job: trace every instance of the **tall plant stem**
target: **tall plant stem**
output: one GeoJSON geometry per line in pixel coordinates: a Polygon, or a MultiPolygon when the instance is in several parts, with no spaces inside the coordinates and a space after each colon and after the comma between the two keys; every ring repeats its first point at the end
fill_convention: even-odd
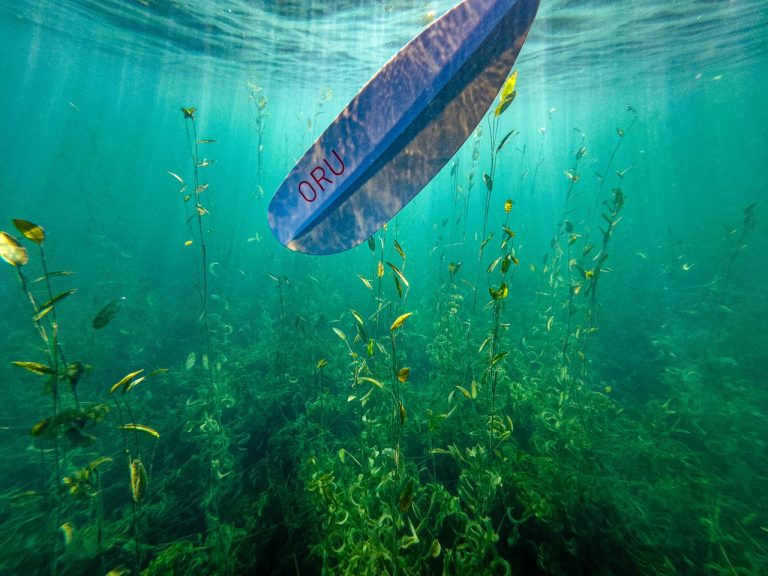
{"type": "MultiPolygon", "coordinates": [[[[58,416],[60,409],[60,402],[58,390],[59,361],[57,338],[58,327],[55,317],[55,308],[49,313],[53,316],[50,320],[51,333],[49,337],[41,319],[37,318],[40,309],[34,296],[29,289],[24,274],[18,265],[16,269],[22,290],[27,297],[34,312],[34,324],[46,348],[52,372],[49,380],[53,402],[54,418],[58,416]]],[[[58,575],[58,566],[57,561],[59,545],[58,528],[61,524],[61,492],[58,487],[62,477],[61,472],[59,435],[57,430],[54,436],[53,442],[54,448],[54,467],[55,471],[54,488],[54,493],[56,505],[56,513],[54,517],[54,542],[53,555],[51,563],[51,574],[58,575]]],[[[49,300],[53,298],[44,257],[43,258],[45,275],[48,288],[49,300]]],[[[44,255],[42,244],[39,249],[44,255]]]]}
{"type": "MultiPolygon", "coordinates": [[[[493,455],[493,429],[495,417],[495,409],[497,389],[498,369],[498,365],[492,364],[489,366],[491,383],[491,406],[489,424],[489,456],[493,455]]],[[[501,300],[496,300],[494,304],[493,329],[490,351],[490,362],[492,363],[498,349],[498,333],[500,321],[501,300]]]]}
{"type": "Polygon", "coordinates": [[[393,407],[393,416],[395,443],[395,478],[397,482],[399,475],[401,463],[400,446],[402,422],[401,410],[403,410],[400,395],[400,389],[398,376],[397,352],[396,348],[395,331],[390,332],[392,356],[392,385],[393,407]]]}
{"type": "MultiPolygon", "coordinates": [[[[397,488],[400,484],[400,469],[402,465],[402,457],[400,449],[401,433],[402,425],[404,421],[404,410],[400,396],[400,389],[398,377],[397,356],[395,335],[395,331],[390,332],[392,356],[392,384],[393,406],[393,419],[395,442],[395,466],[394,485],[396,488],[392,494],[392,519],[396,518],[398,513],[398,507],[399,501],[397,488]]],[[[398,571],[398,565],[397,561],[399,549],[397,535],[397,524],[393,520],[392,525],[391,543],[393,575],[397,575],[398,571]]]]}
{"type": "MultiPolygon", "coordinates": [[[[203,215],[207,213],[200,201],[201,188],[199,174],[200,163],[199,144],[194,113],[185,114],[185,128],[193,164],[194,196],[200,248],[201,273],[202,287],[201,293],[202,315],[204,327],[205,353],[209,363],[206,369],[209,387],[212,412],[209,416],[219,425],[221,418],[220,401],[217,388],[217,380],[215,376],[216,364],[213,360],[211,340],[211,334],[208,307],[208,267],[207,248],[203,223],[203,215]],[[190,124],[192,133],[190,139],[190,124]]],[[[219,501],[214,493],[216,484],[214,465],[214,455],[217,451],[215,438],[212,433],[209,439],[209,458],[207,489],[209,496],[206,500],[208,509],[206,516],[209,531],[212,532],[218,528],[219,522],[219,501]]],[[[220,425],[217,426],[218,434],[222,434],[220,425]]]]}
{"type": "MultiPolygon", "coordinates": [[[[489,126],[491,154],[490,183],[484,179],[484,183],[486,187],[486,193],[484,207],[483,224],[481,238],[481,245],[479,249],[478,260],[476,275],[475,287],[479,285],[480,272],[482,265],[483,253],[486,239],[488,216],[492,193],[493,184],[496,171],[496,135],[498,128],[498,118],[490,119],[488,119],[489,126]]],[[[475,290],[473,297],[473,312],[476,308],[477,298],[477,290],[475,290]]]]}

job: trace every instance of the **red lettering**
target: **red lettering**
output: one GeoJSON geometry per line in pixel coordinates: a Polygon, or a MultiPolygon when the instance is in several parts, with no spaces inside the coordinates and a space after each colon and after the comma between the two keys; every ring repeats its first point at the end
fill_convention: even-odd
{"type": "Polygon", "coordinates": [[[340,165],[340,171],[337,172],[328,162],[326,158],[324,161],[325,165],[327,166],[334,175],[339,176],[344,173],[345,166],[343,162],[336,151],[334,149],[332,152],[335,157],[340,165]]]}
{"type": "Polygon", "coordinates": [[[301,181],[298,187],[300,194],[305,201],[309,202],[313,202],[316,198],[317,194],[314,188],[310,182],[306,181],[301,181]],[[302,189],[303,186],[308,187],[311,192],[311,197],[308,197],[302,189]]]}
{"type": "MultiPolygon", "coordinates": [[[[315,185],[313,185],[309,180],[303,180],[299,183],[298,190],[303,199],[308,202],[316,201],[317,193],[315,186],[319,187],[320,191],[325,191],[323,181],[330,185],[335,182],[327,177],[325,168],[321,166],[316,166],[310,171],[310,175],[315,185]]],[[[336,160],[337,166],[335,167],[330,164],[327,159],[323,160],[324,164],[333,175],[338,176],[342,175],[345,170],[345,165],[338,153],[334,150],[331,151],[336,160]]]]}
{"type": "Polygon", "coordinates": [[[316,184],[320,187],[321,191],[324,191],[324,188],[320,181],[326,180],[329,184],[333,184],[333,181],[327,178],[325,174],[325,170],[322,167],[318,166],[314,168],[310,173],[316,184]],[[321,175],[319,178],[315,173],[319,171],[321,175]]]}

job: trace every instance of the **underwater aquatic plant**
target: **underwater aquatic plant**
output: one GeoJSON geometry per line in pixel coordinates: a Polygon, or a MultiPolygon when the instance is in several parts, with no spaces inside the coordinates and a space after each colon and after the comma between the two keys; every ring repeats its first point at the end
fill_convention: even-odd
{"type": "Polygon", "coordinates": [[[711,298],[714,302],[718,316],[718,325],[714,333],[714,340],[720,340],[730,306],[729,298],[733,295],[730,286],[734,266],[739,256],[747,246],[747,240],[757,224],[757,218],[755,214],[757,203],[755,202],[750,204],[743,209],[741,223],[735,227],[731,226],[725,242],[725,256],[721,259],[721,263],[713,281],[711,298]]]}
{"type": "MultiPolygon", "coordinates": [[[[513,129],[503,136],[497,146],[497,137],[499,126],[500,116],[507,110],[517,93],[515,89],[518,71],[514,70],[507,79],[500,93],[500,100],[493,113],[488,115],[490,154],[491,165],[489,173],[483,173],[482,177],[486,190],[481,238],[483,239],[479,248],[478,262],[475,286],[479,284],[484,251],[494,234],[487,235],[488,218],[496,173],[498,155],[506,144],[517,135],[517,131],[513,129]]],[[[477,292],[474,293],[473,308],[476,304],[477,292]]],[[[508,213],[509,209],[504,211],[508,213]]]]}
{"type": "Polygon", "coordinates": [[[142,561],[139,526],[139,505],[144,499],[148,485],[157,444],[153,441],[152,452],[150,459],[150,473],[147,473],[142,460],[140,437],[149,436],[156,440],[161,436],[155,429],[145,425],[136,423],[132,408],[127,398],[126,394],[150,378],[169,371],[162,368],[141,376],[144,369],[137,370],[126,375],[110,387],[109,393],[112,397],[118,412],[121,423],[117,428],[123,431],[122,435],[123,449],[128,461],[129,476],[132,499],[132,525],[134,545],[134,569],[139,571],[142,561]],[[129,441],[128,437],[131,433],[133,452],[129,446],[129,441]],[[129,420],[127,422],[123,414],[123,409],[127,412],[129,420]]]}
{"type": "Polygon", "coordinates": [[[398,361],[396,342],[396,336],[398,332],[403,326],[406,321],[414,313],[408,312],[397,317],[390,327],[391,359],[391,372],[393,408],[393,414],[392,418],[395,440],[394,452],[395,474],[395,480],[399,478],[399,472],[401,464],[401,432],[407,418],[405,406],[402,399],[401,388],[400,384],[404,384],[407,380],[409,371],[399,366],[398,361]]]}
{"type": "MultiPolygon", "coordinates": [[[[47,376],[46,391],[51,395],[53,402],[53,415],[49,421],[52,432],[50,439],[53,445],[53,453],[55,473],[55,483],[57,487],[61,477],[60,466],[61,459],[60,448],[60,409],[61,401],[59,388],[60,366],[67,365],[59,341],[59,325],[56,319],[55,306],[75,290],[65,291],[54,297],[45,258],[44,243],[46,236],[45,231],[42,227],[25,220],[15,219],[14,225],[24,237],[38,246],[42,265],[47,293],[47,301],[41,305],[30,289],[22,269],[29,261],[27,250],[12,236],[4,231],[0,231],[0,256],[15,268],[21,287],[33,310],[32,320],[48,355],[49,366],[28,362],[20,362],[16,364],[34,373],[47,376]]],[[[56,511],[53,530],[59,531],[61,512],[61,494],[55,489],[56,511]]],[[[58,539],[56,537],[51,562],[52,570],[56,570],[58,539]]],[[[67,426],[68,436],[75,438],[80,430],[78,426],[67,426]]],[[[49,427],[44,424],[39,431],[49,427]]]]}
{"type": "Polygon", "coordinates": [[[590,328],[595,326],[599,310],[597,304],[597,289],[598,281],[604,271],[603,266],[608,257],[608,248],[614,229],[622,217],[618,216],[624,205],[625,198],[621,188],[613,188],[612,193],[612,198],[610,202],[606,201],[602,202],[608,212],[600,214],[606,223],[605,229],[600,228],[602,244],[600,250],[594,260],[594,267],[588,270],[578,265],[574,265],[588,285],[584,292],[584,296],[590,296],[590,307],[589,316],[590,328]]]}
{"type": "MultiPolygon", "coordinates": [[[[63,514],[75,513],[64,506],[62,495],[67,493],[80,499],[93,500],[92,514],[96,516],[96,554],[103,565],[104,542],[103,537],[104,523],[99,466],[112,460],[105,456],[94,459],[87,465],[65,475],[61,472],[63,464],[69,462],[72,453],[80,452],[94,444],[96,437],[90,433],[90,429],[102,422],[110,412],[108,406],[100,403],[81,403],[77,393],[78,383],[91,367],[79,362],[68,362],[59,338],[60,327],[55,310],[77,290],[70,289],[54,294],[51,279],[71,275],[71,272],[49,271],[44,248],[46,234],[42,227],[25,220],[16,219],[13,223],[26,239],[38,246],[43,276],[29,283],[21,267],[28,263],[29,257],[25,248],[7,232],[0,232],[0,255],[15,267],[22,290],[33,309],[32,320],[48,357],[47,364],[30,361],[15,361],[13,364],[33,374],[46,377],[45,392],[53,399],[53,413],[37,422],[29,431],[37,444],[44,442],[52,445],[54,474],[51,492],[55,501],[55,514],[49,516],[53,530],[63,534],[65,547],[72,542],[75,527],[72,522],[62,522],[63,514]],[[61,382],[68,382],[74,406],[68,407],[61,391],[61,382]],[[35,294],[30,285],[43,281],[45,289],[42,297],[35,294]]],[[[59,539],[58,535],[52,539],[53,545],[50,561],[51,573],[59,573],[59,539]]],[[[40,447],[43,460],[48,452],[40,447]]]]}
{"type": "MultiPolygon", "coordinates": [[[[200,182],[200,170],[213,164],[216,160],[200,157],[200,146],[214,144],[218,141],[211,139],[199,139],[197,134],[196,115],[197,109],[193,107],[182,107],[181,111],[184,117],[186,135],[191,159],[193,176],[192,183],[194,190],[192,195],[185,194],[184,198],[185,206],[190,199],[194,199],[195,210],[191,218],[197,222],[197,231],[200,254],[200,295],[202,312],[205,354],[208,359],[212,359],[211,327],[208,304],[209,294],[209,272],[208,251],[205,231],[203,225],[203,219],[209,212],[202,202],[202,194],[208,190],[209,184],[200,182]]],[[[185,193],[186,185],[182,177],[172,172],[166,171],[181,184],[180,192],[185,193]]],[[[207,370],[210,388],[215,392],[215,378],[213,370],[207,370]]]]}
{"type": "Polygon", "coordinates": [[[257,196],[260,200],[264,196],[263,181],[263,164],[265,123],[266,119],[270,114],[266,110],[268,103],[267,97],[261,94],[263,88],[249,81],[248,86],[250,90],[249,99],[254,103],[255,107],[254,112],[255,116],[257,140],[257,196]]]}
{"type": "MultiPolygon", "coordinates": [[[[615,159],[617,153],[624,142],[627,134],[632,128],[638,119],[639,116],[637,110],[631,104],[627,104],[625,108],[626,112],[632,116],[626,128],[616,127],[616,134],[618,138],[614,146],[603,171],[598,175],[599,184],[595,207],[597,209],[601,192],[606,179],[615,159]]],[[[620,170],[616,170],[615,173],[621,180],[626,173],[635,164],[630,164],[630,166],[620,170]]]]}
{"type": "MultiPolygon", "coordinates": [[[[215,144],[216,140],[198,138],[196,118],[197,108],[185,106],[182,110],[192,167],[193,195],[186,194],[184,198],[185,204],[194,197],[195,210],[191,218],[196,222],[197,242],[199,249],[198,284],[202,310],[201,314],[204,352],[201,356],[208,386],[206,398],[202,403],[201,421],[195,427],[199,433],[198,438],[204,445],[201,455],[206,465],[207,477],[206,494],[201,503],[204,512],[208,539],[214,549],[211,555],[227,558],[230,543],[226,537],[228,525],[221,520],[221,510],[224,497],[224,483],[232,480],[232,466],[235,460],[227,453],[232,443],[229,430],[221,423],[226,395],[223,388],[229,381],[221,375],[222,363],[214,345],[214,322],[219,322],[209,312],[209,274],[214,263],[210,263],[203,219],[209,212],[202,202],[202,194],[208,191],[210,184],[201,182],[201,170],[214,164],[215,160],[200,156],[200,147],[215,144]]],[[[182,185],[181,192],[186,192],[183,178],[176,173],[168,173],[182,185]]],[[[232,572],[231,563],[227,562],[222,565],[222,574],[228,569],[232,572]]],[[[278,286],[282,303],[282,279],[278,276],[278,286]]],[[[265,116],[266,99],[261,110],[265,116]]]]}
{"type": "Polygon", "coordinates": [[[499,267],[500,275],[498,287],[490,286],[489,291],[493,313],[491,332],[479,347],[481,354],[484,348],[488,347],[488,361],[482,382],[491,384],[491,401],[489,419],[489,450],[493,451],[493,441],[494,425],[496,421],[496,404],[498,377],[502,361],[509,354],[508,350],[500,351],[501,337],[501,315],[504,302],[509,294],[509,276],[513,275],[519,262],[515,254],[514,245],[515,232],[509,228],[509,215],[513,206],[512,200],[508,199],[504,204],[505,221],[501,228],[503,237],[500,246],[500,255],[487,267],[487,273],[491,274],[499,267]]]}

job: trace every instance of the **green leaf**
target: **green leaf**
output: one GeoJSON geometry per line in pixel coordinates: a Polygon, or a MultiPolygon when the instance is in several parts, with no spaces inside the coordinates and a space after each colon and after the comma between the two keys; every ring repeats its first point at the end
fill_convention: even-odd
{"type": "Polygon", "coordinates": [[[70,295],[77,291],[77,289],[70,289],[56,295],[48,301],[40,305],[39,307],[41,310],[45,308],[51,307],[70,295]]]}
{"type": "Polygon", "coordinates": [[[488,192],[492,192],[493,186],[493,181],[491,177],[487,174],[483,172],[483,180],[488,191],[488,192]]]}

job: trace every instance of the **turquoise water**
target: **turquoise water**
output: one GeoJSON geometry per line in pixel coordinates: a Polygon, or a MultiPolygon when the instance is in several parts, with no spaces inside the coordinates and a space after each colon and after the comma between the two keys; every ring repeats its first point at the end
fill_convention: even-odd
{"type": "Polygon", "coordinates": [[[44,283],[40,249],[24,239],[30,262],[17,270],[3,262],[0,286],[0,380],[4,383],[0,422],[0,574],[482,574],[768,574],[766,364],[768,308],[766,205],[768,182],[768,112],[765,108],[768,5],[764,2],[543,2],[518,62],[517,98],[496,124],[485,119],[449,166],[372,241],[335,257],[310,257],[289,252],[271,236],[265,214],[271,195],[300,156],[372,74],[451,2],[5,2],[0,7],[2,99],[0,230],[22,239],[10,219],[20,218],[44,227],[47,271],[73,271],[44,283]],[[202,237],[194,205],[190,130],[181,107],[196,107],[195,122],[202,157],[216,162],[200,169],[202,237]],[[125,393],[109,389],[129,373],[161,369],[125,393]],[[124,296],[113,319],[96,331],[92,321],[105,304],[124,296]],[[35,374],[10,363],[39,362],[58,374],[35,374]],[[35,323],[45,300],[76,287],[35,323]],[[80,378],[65,373],[76,361],[85,367],[80,378]],[[492,160],[501,138],[516,132],[492,160]],[[493,175],[490,197],[482,174],[493,175]]]}

